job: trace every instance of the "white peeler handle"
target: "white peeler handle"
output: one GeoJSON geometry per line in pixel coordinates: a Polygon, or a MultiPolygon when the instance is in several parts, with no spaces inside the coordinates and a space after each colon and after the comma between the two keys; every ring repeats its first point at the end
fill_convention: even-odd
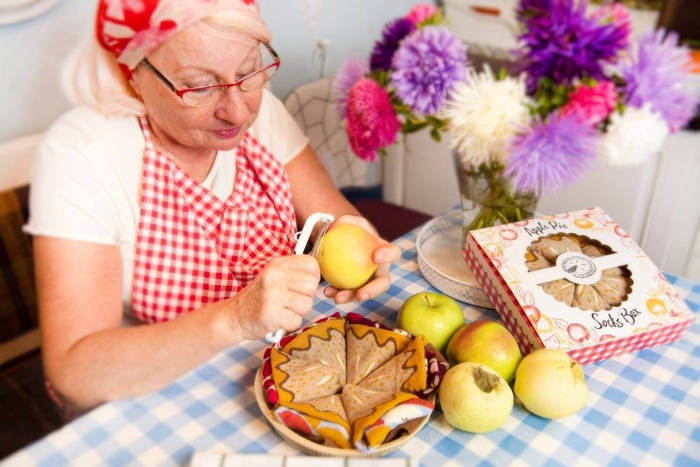
{"type": "MultiPolygon", "coordinates": [[[[294,251],[295,255],[303,254],[312,232],[315,226],[320,222],[330,223],[334,221],[334,215],[323,213],[314,213],[308,217],[302,229],[298,234],[297,242],[294,251]]],[[[284,335],[285,333],[284,329],[279,329],[273,332],[269,333],[264,337],[267,341],[273,344],[278,344],[284,335]]]]}

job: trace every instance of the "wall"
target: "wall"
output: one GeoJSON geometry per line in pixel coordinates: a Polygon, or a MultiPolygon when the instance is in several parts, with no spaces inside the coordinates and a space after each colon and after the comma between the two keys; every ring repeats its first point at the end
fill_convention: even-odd
{"type": "Polygon", "coordinates": [[[86,0],[62,0],[58,5],[42,16],[20,24],[0,26],[0,62],[2,69],[0,76],[0,100],[2,107],[0,114],[0,142],[20,136],[45,130],[55,118],[68,108],[68,103],[60,91],[58,72],[61,62],[79,42],[81,37],[86,33],[85,27],[92,17],[93,8],[85,8],[86,0]]]}
{"type": "MultiPolygon", "coordinates": [[[[0,99],[2,110],[0,114],[0,142],[17,137],[45,130],[53,120],[70,107],[59,86],[59,69],[64,59],[76,45],[91,32],[95,4],[94,0],[61,0],[58,5],[41,17],[20,24],[0,27],[0,99]]],[[[321,61],[311,62],[317,41],[328,40],[332,43],[329,50],[328,73],[335,73],[344,58],[356,53],[366,58],[385,21],[403,14],[420,1],[414,0],[394,0],[387,2],[368,0],[339,1],[335,0],[259,0],[262,15],[272,32],[274,46],[282,58],[283,64],[273,83],[273,91],[282,99],[298,85],[319,78],[321,71],[321,61]],[[317,26],[313,26],[305,13],[305,6],[317,11],[317,26]]]]}

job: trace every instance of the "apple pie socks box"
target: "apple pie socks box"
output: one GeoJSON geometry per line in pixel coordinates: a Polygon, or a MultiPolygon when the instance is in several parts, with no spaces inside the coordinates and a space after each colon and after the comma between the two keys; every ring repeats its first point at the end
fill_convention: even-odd
{"type": "Polygon", "coordinates": [[[508,329],[516,338],[524,354],[542,348],[562,349],[581,364],[603,360],[619,354],[678,340],[694,317],[681,297],[637,244],[599,207],[584,210],[472,231],[468,235],[463,252],[464,258],[508,329]]]}

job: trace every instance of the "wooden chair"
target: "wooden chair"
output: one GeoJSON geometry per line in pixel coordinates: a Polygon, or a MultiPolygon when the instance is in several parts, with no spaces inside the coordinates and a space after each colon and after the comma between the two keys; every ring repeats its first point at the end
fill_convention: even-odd
{"type": "Polygon", "coordinates": [[[329,172],[335,183],[362,215],[372,222],[384,239],[393,240],[430,219],[429,215],[386,202],[382,200],[383,176],[380,165],[367,163],[358,158],[351,150],[348,143],[344,123],[338,118],[335,98],[333,94],[333,78],[323,78],[303,85],[293,91],[285,100],[284,105],[310,139],[310,144],[329,172]]]}
{"type": "Polygon", "coordinates": [[[36,134],[7,142],[0,145],[0,273],[0,342],[0,365],[1,365],[40,347],[31,241],[30,237],[20,230],[28,219],[28,202],[30,171],[32,159],[44,134],[36,134]]]}

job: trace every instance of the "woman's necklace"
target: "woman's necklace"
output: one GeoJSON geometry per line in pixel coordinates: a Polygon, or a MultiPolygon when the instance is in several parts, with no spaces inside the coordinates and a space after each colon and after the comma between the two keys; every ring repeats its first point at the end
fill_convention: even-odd
{"type": "Polygon", "coordinates": [[[154,132],[152,132],[154,139],[159,146],[163,149],[170,160],[171,162],[176,163],[175,159],[176,159],[174,155],[169,151],[167,147],[165,147],[154,132]]]}

